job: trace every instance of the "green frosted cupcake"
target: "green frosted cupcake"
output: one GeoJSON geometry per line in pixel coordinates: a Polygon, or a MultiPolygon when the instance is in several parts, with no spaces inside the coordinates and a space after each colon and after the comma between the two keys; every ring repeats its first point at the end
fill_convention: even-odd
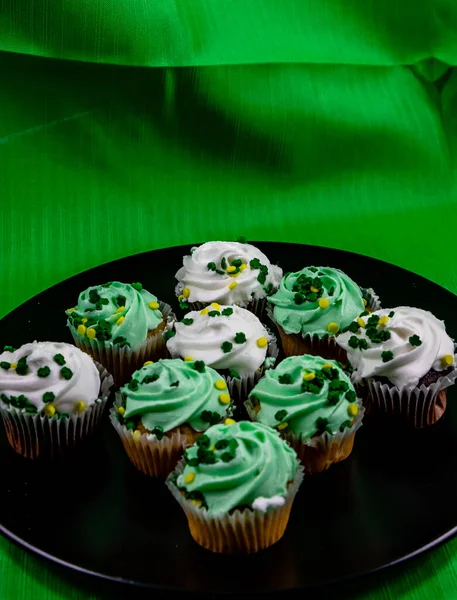
{"type": "Polygon", "coordinates": [[[245,406],[253,420],[278,429],[286,440],[295,448],[307,472],[316,472],[325,470],[333,463],[346,459],[352,451],[355,434],[361,424],[364,410],[348,375],[337,362],[310,355],[288,357],[274,369],[268,371],[252,391],[245,406]]]}

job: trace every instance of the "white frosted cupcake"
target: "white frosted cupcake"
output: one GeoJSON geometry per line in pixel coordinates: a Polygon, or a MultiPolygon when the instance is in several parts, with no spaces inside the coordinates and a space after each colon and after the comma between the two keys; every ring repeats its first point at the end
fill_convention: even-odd
{"type": "Polygon", "coordinates": [[[211,241],[191,249],[191,254],[183,258],[183,265],[176,274],[177,284],[176,293],[181,302],[187,305],[192,310],[201,309],[212,302],[216,302],[226,305],[236,305],[250,310],[260,317],[264,309],[266,298],[277,290],[282,276],[282,271],[280,267],[272,265],[266,256],[259,249],[247,243],[215,241],[211,241]]]}
{"type": "Polygon", "coordinates": [[[415,426],[420,427],[436,422],[442,415],[446,407],[446,388],[453,384],[457,376],[455,349],[454,342],[446,332],[444,323],[428,311],[411,307],[403,306],[392,309],[382,309],[358,318],[337,338],[337,342],[347,353],[354,370],[352,377],[355,383],[360,386],[372,407],[384,413],[403,417],[415,426]]]}
{"type": "Polygon", "coordinates": [[[166,334],[168,349],[172,357],[192,361],[201,361],[220,372],[227,381],[233,399],[244,399],[266,369],[274,365],[278,352],[275,338],[252,312],[237,306],[224,306],[213,302],[210,307],[197,311],[189,312],[182,321],[174,323],[174,329],[166,334]]]}
{"type": "Polygon", "coordinates": [[[18,349],[7,347],[0,357],[0,413],[3,419],[8,439],[15,451],[28,458],[37,458],[41,456],[52,456],[77,445],[92,432],[101,419],[113,380],[106,370],[100,365],[95,364],[91,358],[73,345],[63,343],[45,342],[27,343],[18,349]]]}

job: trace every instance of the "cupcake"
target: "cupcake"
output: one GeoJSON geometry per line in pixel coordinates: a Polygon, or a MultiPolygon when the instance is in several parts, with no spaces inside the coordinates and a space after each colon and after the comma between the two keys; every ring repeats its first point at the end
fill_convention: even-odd
{"type": "Polygon", "coordinates": [[[273,365],[278,352],[274,336],[269,332],[255,315],[246,309],[236,306],[222,306],[213,302],[210,306],[198,311],[190,311],[181,322],[175,322],[173,330],[167,332],[167,347],[172,357],[201,361],[220,372],[228,382],[230,392],[234,399],[244,399],[266,369],[273,365]]]}
{"type": "Polygon", "coordinates": [[[281,281],[278,292],[268,298],[268,314],[277,326],[281,339],[284,352],[286,356],[309,354],[338,359],[345,363],[346,357],[344,352],[335,342],[335,336],[364,311],[379,308],[379,300],[372,290],[362,290],[355,282],[339,269],[327,267],[307,267],[298,272],[286,274],[281,281]]]}
{"type": "Polygon", "coordinates": [[[115,405],[110,412],[111,422],[119,435],[130,460],[137,469],[150,476],[165,477],[170,473],[183,453],[185,447],[191,444],[213,424],[219,423],[231,414],[231,401],[225,380],[214,370],[201,361],[185,362],[179,359],[165,359],[154,363],[146,363],[143,368],[134,373],[132,380],[117,393],[115,405]]]}
{"type": "Polygon", "coordinates": [[[163,334],[174,317],[170,306],[160,301],[151,293],[143,289],[141,283],[126,284],[117,282],[111,282],[98,286],[90,287],[79,295],[77,306],[67,310],[68,324],[76,345],[106,367],[113,375],[117,386],[126,382],[134,371],[139,368],[148,360],[156,360],[166,356],[166,347],[163,334]]]}
{"type": "Polygon", "coordinates": [[[418,428],[434,423],[442,416],[446,407],[446,388],[453,384],[457,376],[455,346],[453,341],[446,332],[444,323],[427,310],[403,306],[398,308],[379,310],[370,315],[360,317],[349,325],[348,330],[337,338],[338,343],[347,353],[354,370],[352,377],[369,401],[370,407],[382,413],[404,418],[411,424],[418,428]]]}
{"type": "Polygon", "coordinates": [[[296,451],[307,473],[319,472],[328,469],[332,464],[346,459],[352,451],[355,434],[361,425],[364,410],[347,373],[342,369],[340,363],[309,355],[287,357],[273,370],[268,371],[252,391],[245,406],[253,420],[277,429],[296,451]]]}
{"type": "Polygon", "coordinates": [[[216,302],[226,305],[236,305],[250,310],[260,317],[264,310],[266,298],[277,290],[282,276],[282,271],[280,267],[271,265],[267,257],[254,246],[247,243],[215,241],[205,243],[191,250],[191,254],[183,258],[183,265],[176,274],[177,284],[176,293],[181,302],[185,302],[190,310],[198,310],[211,303],[216,302]]]}
{"type": "Polygon", "coordinates": [[[303,477],[303,470],[294,451],[274,430],[261,424],[243,422],[212,426],[191,448],[186,450],[184,458],[167,480],[168,487],[185,512],[193,539],[200,545],[209,550],[220,553],[253,553],[272,545],[282,537],[287,525],[293,501],[303,477]]]}
{"type": "Polygon", "coordinates": [[[111,376],[102,366],[95,363],[89,356],[70,344],[50,342],[36,342],[26,344],[18,349],[7,346],[0,356],[0,413],[3,419],[8,440],[15,451],[27,458],[33,459],[44,456],[51,457],[76,446],[91,433],[100,422],[113,380],[111,376]]]}

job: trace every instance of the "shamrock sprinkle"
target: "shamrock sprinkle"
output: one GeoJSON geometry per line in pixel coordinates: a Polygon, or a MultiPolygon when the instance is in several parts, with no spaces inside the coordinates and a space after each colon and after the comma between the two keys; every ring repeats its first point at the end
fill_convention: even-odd
{"type": "Polygon", "coordinates": [[[122,295],[118,295],[115,299],[115,302],[118,307],[125,306],[126,304],[126,297],[122,295]]]}
{"type": "Polygon", "coordinates": [[[49,367],[47,366],[45,366],[38,369],[37,372],[38,377],[42,377],[43,378],[48,377],[51,371],[49,367]]]}
{"type": "Polygon", "coordinates": [[[283,420],[287,415],[287,411],[285,410],[280,410],[275,413],[275,418],[278,422],[283,420]]]}
{"type": "Polygon", "coordinates": [[[395,313],[394,311],[391,311],[388,316],[390,317],[388,318],[390,318],[394,317],[395,313]]]}
{"type": "Polygon", "coordinates": [[[228,353],[232,350],[233,346],[233,344],[227,341],[221,345],[221,348],[224,353],[228,353]]]}
{"type": "Polygon", "coordinates": [[[43,395],[43,402],[46,403],[53,402],[55,399],[55,395],[53,392],[49,391],[50,392],[45,392],[43,395]]]}
{"type": "Polygon", "coordinates": [[[198,360],[194,362],[193,368],[197,371],[201,373],[205,372],[205,365],[204,361],[200,360],[198,360]]]}
{"type": "Polygon", "coordinates": [[[176,335],[176,332],[173,330],[169,330],[163,334],[163,338],[167,341],[176,335]]]}
{"type": "Polygon", "coordinates": [[[192,318],[185,318],[180,322],[187,326],[192,325],[194,321],[192,318]]]}
{"type": "Polygon", "coordinates": [[[411,335],[413,336],[409,337],[409,341],[412,346],[419,346],[423,343],[418,335],[411,335]]]}
{"type": "MultiPolygon", "coordinates": [[[[148,384],[153,383],[159,379],[159,374],[155,373],[154,374],[145,376],[143,380],[142,379],[142,384],[148,384]]],[[[138,381],[133,379],[128,386],[131,390],[135,391],[138,387],[138,381]],[[129,386],[133,383],[134,387],[129,386]]]]}
{"type": "Polygon", "coordinates": [[[348,341],[349,348],[350,347],[354,349],[358,348],[359,344],[359,339],[355,336],[351,336],[348,341]]]}
{"type": "Polygon", "coordinates": [[[8,370],[10,367],[11,366],[9,362],[3,361],[1,362],[0,363],[0,367],[5,370],[8,370]]]}
{"type": "Polygon", "coordinates": [[[252,269],[260,269],[260,260],[257,258],[255,258],[251,260],[250,263],[249,263],[252,269]]]}
{"type": "Polygon", "coordinates": [[[279,376],[278,379],[279,383],[284,384],[292,384],[293,382],[291,375],[287,373],[284,374],[279,376]]]}
{"type": "Polygon", "coordinates": [[[73,377],[73,372],[67,367],[62,367],[62,370],[61,368],[60,372],[61,375],[64,379],[69,380],[73,377]]]}
{"type": "Polygon", "coordinates": [[[121,336],[117,336],[113,341],[114,346],[115,345],[119,345],[119,347],[123,347],[126,346],[130,347],[130,345],[127,341],[125,337],[121,336]]]}
{"type": "Polygon", "coordinates": [[[160,426],[155,426],[151,433],[155,435],[159,441],[164,437],[164,429],[160,426]]]}
{"type": "Polygon", "coordinates": [[[61,354],[56,354],[53,358],[54,361],[60,366],[62,366],[66,364],[66,361],[63,355],[61,354]]]}
{"type": "Polygon", "coordinates": [[[221,313],[219,311],[215,310],[211,311],[210,311],[207,313],[209,317],[213,317],[220,316],[221,313]]]}
{"type": "Polygon", "coordinates": [[[138,389],[139,385],[139,384],[138,380],[134,379],[133,379],[129,382],[128,387],[131,391],[135,391],[138,389]]]}
{"type": "Polygon", "coordinates": [[[207,265],[207,269],[211,271],[216,271],[216,269],[217,267],[215,262],[209,262],[207,265]]]}
{"type": "Polygon", "coordinates": [[[221,440],[219,440],[215,445],[216,450],[220,450],[224,449],[229,446],[229,440],[223,439],[221,440]]]}
{"type": "Polygon", "coordinates": [[[240,377],[239,373],[234,369],[230,369],[229,372],[230,377],[234,378],[235,379],[239,379],[240,377]]]}
{"type": "Polygon", "coordinates": [[[132,287],[137,291],[139,292],[140,291],[143,289],[143,285],[141,283],[137,282],[136,283],[132,283],[131,286],[132,287]]]}
{"type": "Polygon", "coordinates": [[[245,343],[247,340],[246,335],[242,332],[237,332],[234,338],[235,343],[240,344],[245,343]]]}
{"type": "Polygon", "coordinates": [[[221,260],[221,268],[225,270],[227,267],[227,262],[224,256],[221,260]]]}
{"type": "Polygon", "coordinates": [[[391,361],[394,357],[394,355],[392,351],[383,351],[381,355],[382,362],[386,363],[387,362],[391,361]]]}
{"type": "Polygon", "coordinates": [[[233,309],[229,307],[228,307],[224,309],[223,308],[222,315],[226,316],[229,316],[233,314],[233,309]]]}
{"type": "Polygon", "coordinates": [[[23,357],[17,362],[16,371],[17,374],[23,376],[27,375],[29,368],[27,364],[27,356],[23,357]]]}

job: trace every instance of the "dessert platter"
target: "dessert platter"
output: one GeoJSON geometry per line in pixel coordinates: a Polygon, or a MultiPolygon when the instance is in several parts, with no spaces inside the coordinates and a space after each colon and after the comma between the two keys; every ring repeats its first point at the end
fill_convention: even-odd
{"type": "Polygon", "coordinates": [[[327,248],[276,242],[248,242],[244,238],[231,242],[215,241],[148,252],[109,263],[71,278],[34,297],[0,321],[0,532],[30,551],[56,563],[106,580],[153,589],[215,593],[293,590],[351,579],[401,562],[435,546],[456,533],[457,486],[456,298],[443,288],[411,272],[365,256],[327,248]]]}

